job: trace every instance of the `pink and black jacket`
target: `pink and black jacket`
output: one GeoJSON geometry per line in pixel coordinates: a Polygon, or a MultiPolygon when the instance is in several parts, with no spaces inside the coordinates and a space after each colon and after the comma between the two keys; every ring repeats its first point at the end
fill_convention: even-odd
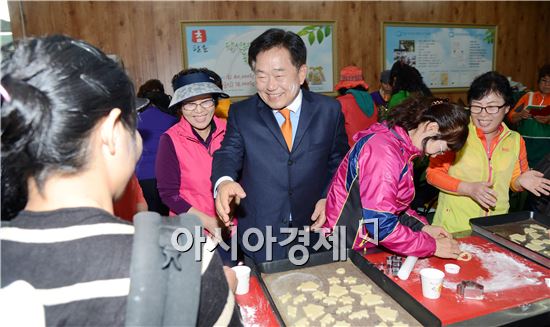
{"type": "Polygon", "coordinates": [[[435,239],[420,229],[428,222],[409,207],[415,195],[413,176],[413,159],[420,155],[420,151],[414,146],[407,132],[399,126],[389,128],[386,124],[376,123],[366,130],[357,133],[354,138],[357,142],[342,161],[332,181],[327,197],[326,212],[327,220],[324,227],[332,229],[337,225],[346,226],[347,246],[359,251],[364,251],[375,244],[367,241],[375,239],[376,225],[379,244],[398,254],[422,257],[430,256],[435,253],[436,245],[435,239]],[[359,228],[359,223],[367,220],[372,221],[359,228]]]}

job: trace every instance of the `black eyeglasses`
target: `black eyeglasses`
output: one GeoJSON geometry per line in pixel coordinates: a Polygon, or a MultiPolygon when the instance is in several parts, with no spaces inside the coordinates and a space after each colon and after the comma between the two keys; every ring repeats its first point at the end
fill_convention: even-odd
{"type": "Polygon", "coordinates": [[[184,104],[182,107],[185,111],[191,111],[196,110],[196,108],[200,105],[202,108],[207,109],[208,109],[214,106],[215,103],[213,99],[208,99],[198,104],[192,102],[184,104]]]}
{"type": "Polygon", "coordinates": [[[505,102],[505,104],[498,106],[486,106],[484,107],[480,106],[472,105],[469,107],[465,107],[468,109],[474,114],[479,114],[484,110],[489,114],[494,114],[498,113],[498,111],[506,106],[507,105],[505,102]]]}

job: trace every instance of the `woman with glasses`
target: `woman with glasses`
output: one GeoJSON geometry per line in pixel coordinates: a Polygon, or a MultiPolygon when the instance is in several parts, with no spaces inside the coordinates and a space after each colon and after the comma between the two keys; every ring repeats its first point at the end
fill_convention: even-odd
{"type": "MultiPolygon", "coordinates": [[[[220,148],[226,129],[225,121],[214,116],[214,112],[219,98],[225,98],[229,97],[215,83],[214,78],[200,69],[189,68],[175,75],[172,80],[172,85],[175,91],[169,109],[181,116],[180,121],[163,134],[160,138],[156,162],[157,185],[161,199],[169,207],[171,215],[176,215],[188,212],[198,216],[206,229],[211,235],[215,235],[216,230],[219,226],[212,195],[211,174],[213,153],[220,148]]],[[[218,247],[224,263],[229,264],[230,254],[223,251],[218,247]]]]}
{"type": "Polygon", "coordinates": [[[539,91],[535,92],[529,92],[522,97],[515,106],[508,114],[509,121],[517,125],[517,130],[522,136],[526,143],[529,165],[534,167],[546,154],[550,153],[550,108],[550,70],[550,64],[546,64],[538,71],[538,85],[539,91]]]}
{"type": "Polygon", "coordinates": [[[467,138],[469,117],[467,111],[461,106],[443,101],[439,99],[414,97],[405,101],[393,109],[385,122],[373,124],[370,128],[355,134],[355,144],[347,154],[340,165],[332,181],[327,195],[325,228],[331,229],[337,226],[346,226],[346,245],[360,252],[377,244],[399,254],[421,257],[436,256],[444,258],[457,258],[460,252],[457,242],[443,228],[429,225],[426,219],[418,215],[410,206],[415,193],[413,178],[413,159],[420,156],[436,157],[448,149],[455,151],[461,149],[467,138]]]}
{"type": "Polygon", "coordinates": [[[474,79],[468,92],[468,101],[470,105],[471,119],[468,138],[464,147],[458,152],[448,152],[444,155],[431,160],[427,175],[428,182],[440,189],[438,205],[433,224],[443,227],[450,232],[458,232],[470,229],[469,220],[476,217],[503,214],[507,213],[509,208],[509,189],[516,191],[527,190],[538,196],[550,194],[550,180],[543,178],[542,173],[529,169],[524,141],[518,133],[508,129],[503,120],[513,103],[512,90],[508,81],[504,76],[496,72],[488,72],[474,79]]]}

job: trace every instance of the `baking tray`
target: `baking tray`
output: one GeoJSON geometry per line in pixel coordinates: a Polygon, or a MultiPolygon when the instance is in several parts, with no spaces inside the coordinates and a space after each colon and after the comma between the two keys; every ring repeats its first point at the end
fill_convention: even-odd
{"type": "MultiPolygon", "coordinates": [[[[267,285],[270,275],[285,272],[296,271],[313,267],[325,265],[327,269],[332,265],[340,266],[343,264],[350,264],[352,268],[357,268],[363,276],[372,281],[374,294],[377,290],[376,287],[382,289],[385,294],[379,294],[383,296],[387,295],[389,300],[396,303],[388,303],[392,307],[401,307],[405,313],[413,317],[420,325],[441,326],[441,321],[421,304],[389,278],[375,266],[355,251],[351,250],[347,250],[348,260],[343,262],[333,262],[332,252],[327,252],[311,254],[307,263],[301,266],[296,266],[287,259],[263,263],[256,266],[256,271],[260,284],[270,303],[274,311],[281,326],[286,326],[283,316],[287,315],[280,313],[277,304],[280,299],[274,299],[274,296],[267,285]]],[[[365,323],[365,320],[360,320],[356,323],[365,323]]],[[[301,305],[309,304],[306,302],[301,305]]]]}
{"type": "Polygon", "coordinates": [[[523,229],[531,224],[536,224],[541,225],[546,228],[550,228],[550,217],[530,211],[520,212],[471,219],[472,231],[490,240],[495,242],[508,249],[513,251],[538,263],[547,268],[550,268],[550,258],[541,253],[532,250],[508,239],[506,236],[517,233],[523,233],[523,229]]]}

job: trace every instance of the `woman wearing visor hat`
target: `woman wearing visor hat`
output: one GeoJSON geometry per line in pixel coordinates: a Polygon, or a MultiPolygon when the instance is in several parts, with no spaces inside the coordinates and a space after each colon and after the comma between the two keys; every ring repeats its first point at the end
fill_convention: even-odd
{"type": "MultiPolygon", "coordinates": [[[[203,69],[191,68],[180,72],[173,77],[172,84],[175,92],[170,104],[169,109],[181,117],[179,121],[163,134],[160,138],[155,168],[159,193],[163,203],[169,207],[171,216],[187,212],[197,215],[208,232],[214,236],[215,229],[219,227],[212,195],[212,187],[210,179],[212,167],[212,154],[220,148],[226,129],[225,121],[214,116],[214,112],[219,98],[229,98],[214,82],[214,79],[203,69]]],[[[230,264],[230,253],[225,252],[218,247],[225,265],[230,264]]]]}

